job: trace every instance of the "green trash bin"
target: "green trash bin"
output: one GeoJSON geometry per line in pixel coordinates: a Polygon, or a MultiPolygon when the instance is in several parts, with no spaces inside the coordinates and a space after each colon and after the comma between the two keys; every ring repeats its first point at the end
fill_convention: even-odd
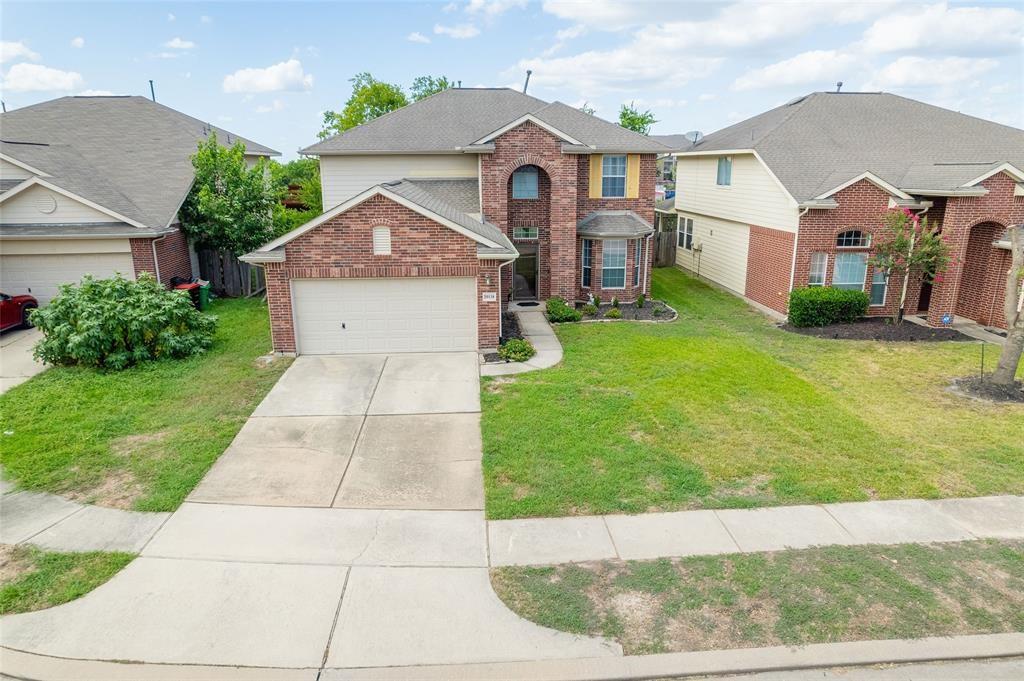
{"type": "Polygon", "coordinates": [[[207,311],[210,303],[210,286],[209,282],[202,282],[201,280],[199,290],[199,309],[202,311],[207,311]]]}

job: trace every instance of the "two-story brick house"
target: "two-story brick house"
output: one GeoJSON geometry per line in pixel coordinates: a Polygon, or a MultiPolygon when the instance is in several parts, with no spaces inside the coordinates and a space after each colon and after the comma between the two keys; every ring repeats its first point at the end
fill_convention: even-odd
{"type": "Polygon", "coordinates": [[[494,348],[501,334],[501,312],[510,300],[527,301],[559,296],[571,301],[588,299],[591,294],[628,301],[649,292],[656,156],[667,149],[653,140],[560,103],[549,103],[509,89],[449,89],[302,150],[320,158],[325,211],[321,216],[242,258],[265,266],[275,351],[290,353],[422,352],[494,348]]]}
{"type": "Polygon", "coordinates": [[[992,326],[1005,327],[1001,304],[1011,258],[1005,234],[1009,225],[1024,222],[1024,131],[890,94],[819,92],[803,97],[712,134],[677,155],[678,264],[764,306],[785,314],[791,289],[804,286],[832,286],[865,291],[870,297],[869,315],[891,314],[899,303],[902,281],[888,281],[869,264],[873,241],[883,228],[887,210],[907,208],[939,225],[953,257],[949,267],[933,285],[909,280],[905,313],[924,317],[934,326],[952,322],[958,316],[992,326]]]}

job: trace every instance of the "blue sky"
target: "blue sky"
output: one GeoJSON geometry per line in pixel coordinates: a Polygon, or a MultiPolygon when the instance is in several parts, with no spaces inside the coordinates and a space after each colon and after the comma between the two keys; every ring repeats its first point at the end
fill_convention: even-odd
{"type": "Polygon", "coordinates": [[[884,90],[1024,128],[1024,10],[1019,2],[726,2],[652,2],[484,0],[453,2],[95,3],[5,2],[0,17],[2,96],[8,110],[70,93],[148,94],[148,79],[155,80],[158,101],[280,150],[286,159],[316,140],[323,109],[340,108],[350,93],[348,78],[360,71],[406,86],[418,75],[445,75],[467,86],[521,86],[527,68],[534,70],[529,93],[544,99],[596,106],[599,115],[613,120],[621,103],[633,101],[657,114],[656,133],[716,130],[812,90],[833,89],[839,79],[847,90],[884,90]]]}

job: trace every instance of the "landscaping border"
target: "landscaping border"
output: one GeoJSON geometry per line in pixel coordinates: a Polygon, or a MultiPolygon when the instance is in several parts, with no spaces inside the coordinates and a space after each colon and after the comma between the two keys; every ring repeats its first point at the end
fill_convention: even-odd
{"type": "Polygon", "coordinates": [[[650,300],[647,304],[655,302],[661,303],[664,307],[671,311],[672,316],[662,319],[629,319],[624,317],[619,319],[596,318],[592,319],[582,319],[577,322],[560,322],[560,324],[606,323],[627,322],[636,323],[659,324],[672,322],[677,320],[679,316],[678,311],[666,302],[662,300],[650,300]]]}

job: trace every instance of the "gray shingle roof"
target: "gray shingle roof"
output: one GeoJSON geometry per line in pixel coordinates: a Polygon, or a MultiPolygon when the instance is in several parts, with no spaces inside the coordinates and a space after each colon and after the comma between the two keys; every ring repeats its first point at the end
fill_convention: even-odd
{"type": "Polygon", "coordinates": [[[148,236],[159,236],[161,230],[143,230],[122,222],[103,223],[43,224],[3,224],[3,235],[5,239],[36,239],[44,237],[48,239],[53,238],[118,238],[148,236]]]}
{"type": "Polygon", "coordinates": [[[951,189],[984,174],[985,170],[1006,161],[1024,170],[1024,131],[887,93],[833,93],[819,91],[709,135],[689,151],[695,152],[754,149],[798,202],[809,200],[867,171],[901,189],[934,190],[951,189]]]}
{"type": "Polygon", "coordinates": [[[692,141],[687,138],[685,134],[671,134],[667,135],[650,135],[650,138],[676,152],[688,151],[693,145],[692,141]]]}
{"type": "Polygon", "coordinates": [[[581,236],[594,237],[633,238],[653,233],[653,226],[633,211],[620,210],[618,211],[596,211],[589,214],[577,223],[577,234],[581,236]]]}
{"type": "Polygon", "coordinates": [[[651,139],[558,102],[550,103],[508,88],[452,88],[392,112],[306,148],[301,153],[315,155],[354,153],[454,153],[462,151],[485,136],[526,115],[530,114],[598,151],[621,151],[663,153],[667,148],[651,139]]]}
{"type": "Polygon", "coordinates": [[[256,155],[277,155],[276,151],[208,124],[145,98],[133,97],[64,97],[0,114],[0,132],[5,142],[28,142],[37,144],[4,144],[4,152],[53,176],[45,179],[151,228],[163,228],[172,220],[194,177],[190,159],[199,141],[214,131],[222,143],[243,142],[248,153],[256,155]]]}
{"type": "Polygon", "coordinates": [[[512,243],[499,227],[489,222],[482,222],[470,216],[479,210],[478,190],[476,180],[442,180],[404,179],[399,181],[384,183],[381,186],[437,215],[457,224],[461,227],[496,244],[496,248],[481,244],[477,245],[479,254],[516,255],[517,252],[512,243]]]}

